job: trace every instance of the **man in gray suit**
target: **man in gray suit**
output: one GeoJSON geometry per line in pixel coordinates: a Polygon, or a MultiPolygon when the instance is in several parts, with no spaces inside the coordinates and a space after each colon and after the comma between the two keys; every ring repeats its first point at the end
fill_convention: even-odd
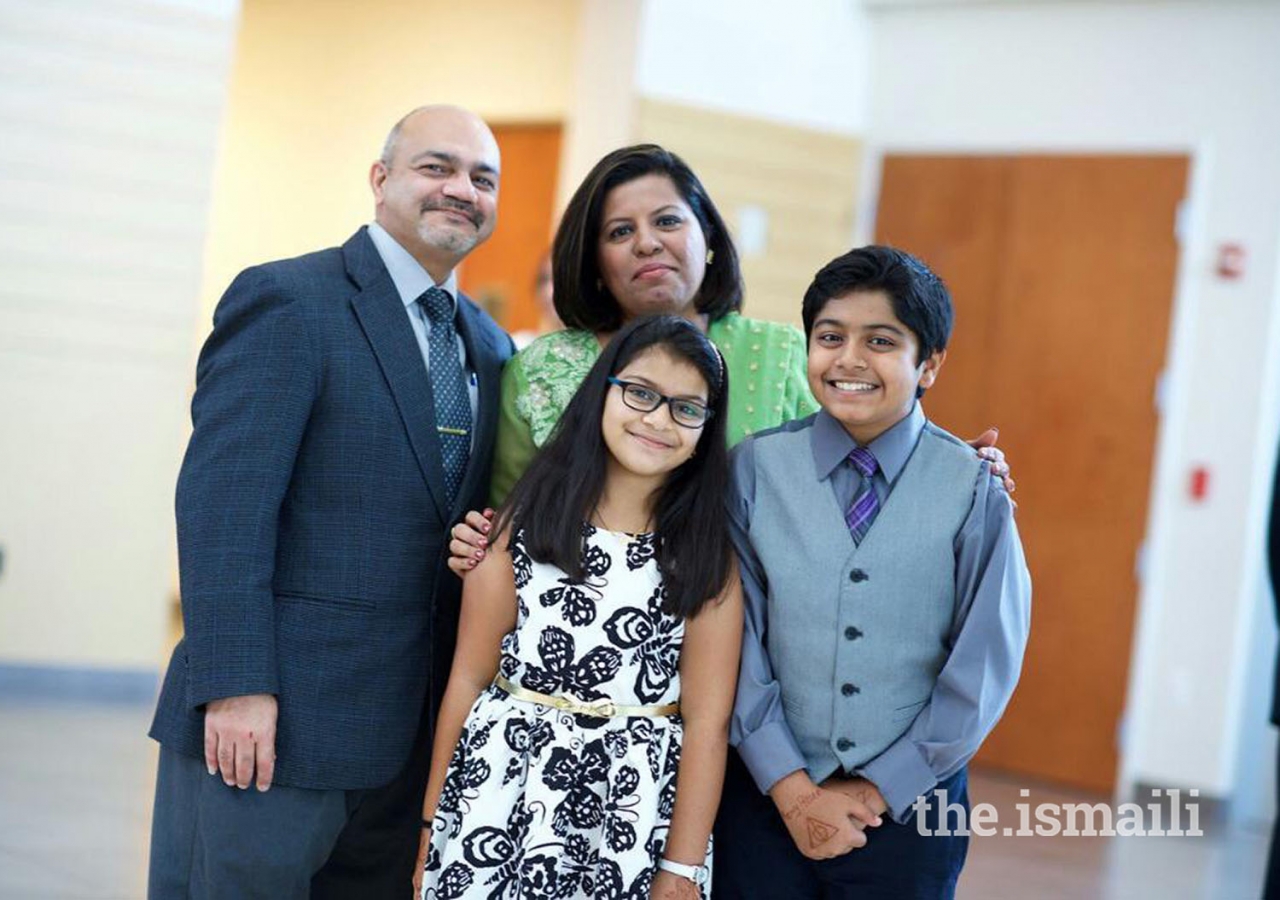
{"type": "Polygon", "coordinates": [[[460,585],[444,565],[449,529],[465,510],[482,506],[487,495],[501,368],[514,350],[506,333],[456,289],[455,267],[494,231],[500,158],[492,133],[476,115],[453,107],[424,107],[395,125],[370,173],[376,219],[340,247],[251,268],[237,277],[220,302],[198,365],[191,438],[177,486],[177,521],[185,634],[170,662],[151,733],[162,745],[155,803],[149,890],[151,897],[404,897],[411,888],[435,706],[446,681],[458,616],[460,585]]]}

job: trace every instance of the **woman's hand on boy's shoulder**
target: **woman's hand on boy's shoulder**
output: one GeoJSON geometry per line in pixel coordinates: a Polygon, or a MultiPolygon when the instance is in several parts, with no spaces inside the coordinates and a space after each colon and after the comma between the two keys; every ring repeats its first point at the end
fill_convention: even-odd
{"type": "Polygon", "coordinates": [[[454,525],[450,532],[448,567],[459,577],[463,577],[484,559],[489,543],[489,535],[495,510],[487,507],[483,512],[474,510],[467,512],[462,521],[454,525]]]}
{"type": "MultiPolygon", "coordinates": [[[[1011,475],[1011,470],[1003,452],[996,444],[999,433],[998,427],[993,426],[974,439],[966,442],[976,450],[979,457],[989,463],[991,476],[1000,480],[1010,495],[1016,490],[1016,483],[1011,475]]],[[[1018,504],[1010,498],[1015,508],[1018,504]]]]}

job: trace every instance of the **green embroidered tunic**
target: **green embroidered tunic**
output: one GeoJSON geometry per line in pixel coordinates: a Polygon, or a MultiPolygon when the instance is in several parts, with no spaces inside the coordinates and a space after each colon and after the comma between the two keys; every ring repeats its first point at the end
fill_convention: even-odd
{"type": "MultiPolygon", "coordinates": [[[[564,330],[543,336],[515,355],[505,366],[502,382],[501,403],[491,494],[495,507],[504,499],[543,443],[547,440],[562,413],[602,350],[594,334],[580,330],[564,330]]],[[[732,313],[710,324],[707,337],[722,351],[729,372],[730,390],[727,430],[731,446],[751,433],[812,414],[818,407],[808,388],[806,369],[807,347],[802,333],[791,325],[751,319],[732,313]]]]}

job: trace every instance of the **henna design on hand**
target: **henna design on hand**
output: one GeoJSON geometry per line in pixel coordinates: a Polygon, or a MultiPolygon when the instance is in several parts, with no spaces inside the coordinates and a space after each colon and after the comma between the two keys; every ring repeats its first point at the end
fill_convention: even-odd
{"type": "Polygon", "coordinates": [[[790,809],[783,813],[783,818],[789,821],[793,819],[816,800],[820,795],[820,789],[816,787],[801,797],[800,797],[790,809]]]}
{"type": "Polygon", "coordinates": [[[812,817],[807,817],[807,823],[808,835],[811,849],[821,846],[837,834],[837,828],[827,823],[812,817]]]}

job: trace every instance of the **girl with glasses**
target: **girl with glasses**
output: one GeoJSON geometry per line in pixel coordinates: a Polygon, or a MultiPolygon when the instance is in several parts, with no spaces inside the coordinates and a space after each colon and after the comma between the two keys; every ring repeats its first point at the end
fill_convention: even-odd
{"type": "Polygon", "coordinates": [[[723,511],[728,475],[725,427],[729,380],[720,353],[694,324],[680,317],[637,318],[619,332],[592,366],[546,445],[530,464],[496,517],[490,551],[466,578],[456,653],[435,733],[419,870],[423,898],[555,897],[697,900],[709,896],[710,835],[721,790],[743,622],[740,590],[723,511]]]}

